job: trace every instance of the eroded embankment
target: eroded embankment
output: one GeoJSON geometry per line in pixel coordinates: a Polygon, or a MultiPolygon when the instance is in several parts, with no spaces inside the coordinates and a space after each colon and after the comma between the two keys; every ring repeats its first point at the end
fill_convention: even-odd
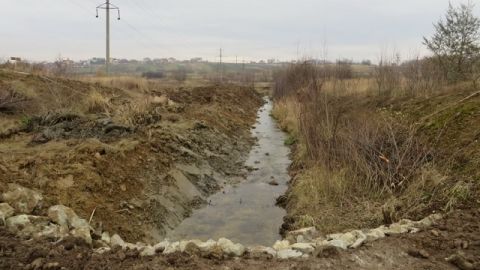
{"type": "Polygon", "coordinates": [[[220,86],[186,89],[174,89],[141,91],[110,88],[68,80],[0,71],[0,90],[2,95],[20,96],[19,102],[1,109],[0,174],[0,192],[6,192],[12,183],[39,191],[43,196],[42,203],[31,212],[38,215],[46,215],[46,211],[51,205],[61,204],[72,208],[80,217],[91,220],[91,225],[98,231],[106,230],[116,232],[129,241],[148,241],[161,239],[166,231],[179,224],[195,208],[205,204],[205,199],[226,184],[235,182],[245,175],[244,161],[253,141],[249,130],[255,121],[256,112],[262,103],[261,97],[252,89],[233,86],[220,86]]]}

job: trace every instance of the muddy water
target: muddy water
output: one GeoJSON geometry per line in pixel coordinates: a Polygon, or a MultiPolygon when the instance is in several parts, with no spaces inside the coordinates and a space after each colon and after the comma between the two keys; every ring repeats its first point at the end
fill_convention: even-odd
{"type": "Polygon", "coordinates": [[[289,178],[287,170],[291,162],[289,158],[289,149],[283,144],[286,136],[277,126],[270,114],[273,104],[269,101],[258,112],[258,120],[252,131],[253,135],[258,138],[258,144],[252,148],[245,165],[254,168],[243,182],[235,186],[227,186],[220,192],[209,198],[209,205],[204,208],[197,210],[188,218],[183,221],[175,230],[168,233],[167,238],[171,240],[194,239],[207,240],[225,237],[233,241],[248,245],[253,245],[257,244],[271,246],[276,240],[280,239],[279,230],[283,218],[286,213],[284,209],[275,206],[275,199],[286,192],[289,178]],[[272,180],[279,185],[271,185],[272,180]]]}

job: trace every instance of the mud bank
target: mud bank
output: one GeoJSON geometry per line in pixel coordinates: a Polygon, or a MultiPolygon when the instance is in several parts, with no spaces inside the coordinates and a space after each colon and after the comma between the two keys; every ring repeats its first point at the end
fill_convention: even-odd
{"type": "Polygon", "coordinates": [[[256,113],[263,102],[260,96],[252,89],[229,85],[195,88],[131,90],[103,87],[71,80],[10,73],[0,71],[0,91],[12,91],[25,96],[25,101],[7,112],[0,112],[0,192],[6,192],[7,184],[12,183],[39,191],[45,198],[32,213],[44,216],[50,206],[60,204],[70,207],[82,218],[90,219],[93,228],[116,232],[129,241],[156,241],[163,238],[166,231],[175,227],[195,209],[207,204],[206,198],[226,185],[238,182],[248,173],[243,164],[254,141],[250,133],[250,127],[255,123],[256,113]]]}

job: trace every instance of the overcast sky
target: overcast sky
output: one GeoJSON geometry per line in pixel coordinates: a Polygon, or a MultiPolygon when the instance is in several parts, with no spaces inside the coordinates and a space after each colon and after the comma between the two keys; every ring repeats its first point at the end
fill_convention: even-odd
{"type": "MultiPolygon", "coordinates": [[[[112,16],[112,58],[175,57],[181,59],[200,57],[213,61],[218,60],[218,49],[222,47],[227,60],[235,61],[235,55],[240,60],[255,60],[271,58],[289,60],[304,56],[313,57],[323,57],[325,53],[328,59],[348,58],[356,60],[369,59],[377,61],[382,51],[397,51],[404,58],[426,53],[422,45],[422,36],[431,34],[433,30],[432,23],[438,21],[448,7],[448,0],[111,0],[121,8],[121,20],[117,21],[116,16],[112,16]]],[[[85,59],[96,56],[101,57],[105,55],[105,14],[101,11],[99,19],[95,18],[95,7],[105,0],[0,0],[0,58],[16,56],[32,60],[52,60],[61,55],[73,59],[85,59]]],[[[480,6],[476,6],[475,14],[479,15],[480,6]]],[[[454,4],[466,1],[449,0],[454,4]]]]}

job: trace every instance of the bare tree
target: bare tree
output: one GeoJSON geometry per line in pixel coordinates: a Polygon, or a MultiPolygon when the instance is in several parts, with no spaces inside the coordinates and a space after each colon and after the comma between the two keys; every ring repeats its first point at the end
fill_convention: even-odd
{"type": "Polygon", "coordinates": [[[453,82],[461,80],[472,79],[474,68],[479,58],[480,48],[479,40],[480,38],[480,19],[473,14],[474,5],[470,3],[455,7],[450,4],[444,19],[434,24],[435,32],[431,38],[424,37],[424,43],[434,54],[444,73],[444,75],[449,81],[453,82]]]}

